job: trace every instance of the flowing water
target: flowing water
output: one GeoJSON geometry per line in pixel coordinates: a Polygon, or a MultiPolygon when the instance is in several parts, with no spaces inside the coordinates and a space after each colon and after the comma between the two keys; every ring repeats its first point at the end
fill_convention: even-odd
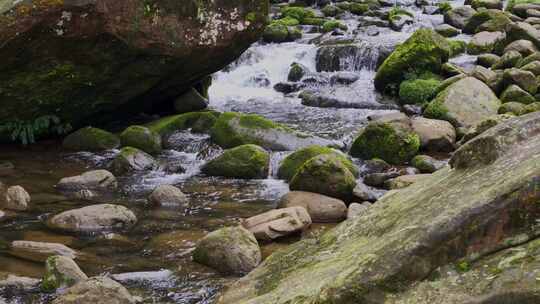
{"type": "MultiPolygon", "coordinates": [[[[0,161],[8,161],[14,164],[15,170],[0,170],[0,179],[7,185],[22,185],[32,196],[31,208],[27,212],[9,213],[0,223],[0,271],[36,278],[43,276],[43,264],[21,260],[10,256],[6,244],[14,240],[29,240],[61,243],[85,253],[89,258],[79,262],[83,270],[89,275],[108,273],[128,287],[132,293],[142,297],[145,303],[211,303],[217,292],[236,278],[223,276],[210,269],[192,262],[190,255],[197,241],[208,232],[274,208],[282,195],[288,191],[288,184],[275,178],[278,164],[289,152],[272,153],[271,166],[267,179],[249,181],[206,177],[200,173],[201,165],[221,152],[220,148],[212,144],[208,136],[183,131],[174,134],[166,141],[166,150],[158,157],[162,165],[159,170],[119,178],[121,191],[95,200],[125,205],[135,212],[139,221],[133,230],[121,234],[69,235],[47,229],[43,222],[52,214],[92,203],[72,198],[55,190],[54,186],[60,178],[75,175],[91,169],[106,168],[118,151],[68,154],[60,149],[58,142],[47,142],[25,148],[14,146],[2,146],[0,152],[0,161]],[[147,205],[146,196],[159,184],[176,184],[189,197],[190,207],[186,209],[152,208],[147,205]]],[[[345,108],[324,108],[303,106],[296,93],[285,95],[274,90],[273,85],[286,81],[290,63],[301,63],[321,79],[329,79],[338,72],[317,72],[318,35],[306,33],[300,41],[280,44],[255,44],[234,63],[215,75],[210,91],[210,107],[219,111],[233,111],[259,114],[302,131],[349,143],[369,115],[387,113],[393,110],[373,110],[373,105],[388,104],[392,102],[374,91],[373,82],[376,66],[383,54],[387,53],[419,27],[431,27],[442,22],[442,15],[429,16],[421,14],[418,8],[410,7],[415,13],[415,23],[398,32],[379,27],[380,35],[372,37],[362,28],[357,29],[358,21],[354,18],[348,19],[349,30],[345,37],[354,38],[357,51],[339,58],[339,70],[354,73],[359,79],[349,86],[320,82],[308,84],[310,88],[347,100],[352,106],[345,108]]],[[[3,290],[0,294],[7,303],[47,303],[53,296],[36,291],[24,294],[3,290]]],[[[295,237],[263,246],[264,256],[296,239],[295,237]]],[[[304,237],[328,226],[314,226],[304,237]]],[[[465,64],[472,59],[465,56],[454,59],[465,64]]]]}

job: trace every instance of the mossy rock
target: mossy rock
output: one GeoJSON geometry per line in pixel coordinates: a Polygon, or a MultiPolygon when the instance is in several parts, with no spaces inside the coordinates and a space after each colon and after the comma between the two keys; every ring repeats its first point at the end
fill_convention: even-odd
{"type": "Polygon", "coordinates": [[[540,111],[540,102],[535,102],[530,104],[529,104],[525,106],[524,113],[522,114],[526,114],[535,112],[540,111]]]}
{"type": "Polygon", "coordinates": [[[301,23],[303,22],[305,18],[311,18],[316,17],[314,11],[310,9],[301,7],[291,7],[287,6],[289,7],[283,7],[281,10],[281,15],[286,18],[289,17],[289,18],[293,18],[297,20],[301,23]]]}
{"type": "Polygon", "coordinates": [[[193,112],[165,117],[145,125],[150,130],[159,134],[163,137],[171,134],[176,131],[190,129],[196,133],[209,133],[211,129],[220,115],[220,112],[208,111],[203,112],[193,112]]]}
{"type": "Polygon", "coordinates": [[[310,159],[303,164],[292,178],[289,186],[292,191],[304,191],[317,193],[348,201],[352,199],[353,190],[356,185],[356,179],[341,159],[333,154],[321,154],[310,159]]]}
{"type": "Polygon", "coordinates": [[[262,148],[256,145],[249,144],[243,145],[224,151],[223,154],[205,164],[202,168],[202,172],[211,176],[220,176],[232,178],[251,179],[262,179],[267,177],[268,173],[270,157],[268,153],[262,148]]]}
{"type": "Polygon", "coordinates": [[[112,169],[115,174],[119,175],[136,171],[147,171],[155,169],[159,166],[158,162],[150,155],[143,151],[133,147],[125,147],[121,149],[120,153],[116,156],[111,165],[112,169]]]}
{"type": "Polygon", "coordinates": [[[369,5],[364,3],[351,3],[349,10],[352,13],[356,15],[363,15],[367,12],[369,11],[369,5]]]}
{"type": "Polygon", "coordinates": [[[280,24],[286,26],[296,26],[300,24],[300,21],[296,19],[289,16],[279,19],[273,21],[274,24],[280,24]]]}
{"type": "Polygon", "coordinates": [[[162,152],[162,143],[161,136],[157,133],[144,126],[133,125],[127,128],[120,134],[120,139],[123,147],[128,146],[137,148],[145,152],[153,155],[162,152]]]}
{"type": "Polygon", "coordinates": [[[438,88],[441,83],[438,79],[415,79],[413,80],[408,80],[404,81],[400,84],[399,91],[399,96],[401,104],[415,104],[422,105],[426,104],[432,100],[435,96],[437,92],[438,88]]]}
{"type": "Polygon", "coordinates": [[[524,114],[525,112],[525,106],[523,103],[515,102],[506,102],[501,105],[498,110],[498,114],[509,114],[507,113],[513,114],[518,116],[524,114]]]}
{"type": "Polygon", "coordinates": [[[338,29],[346,31],[348,28],[347,26],[339,21],[335,20],[327,20],[322,26],[322,31],[324,32],[328,32],[338,29]]]}
{"type": "Polygon", "coordinates": [[[518,102],[524,104],[528,104],[532,103],[536,101],[535,97],[530,94],[518,86],[513,84],[507,87],[502,93],[500,97],[501,101],[504,102],[518,102]]]}
{"type": "Polygon", "coordinates": [[[245,144],[256,144],[268,150],[283,151],[287,151],[299,149],[311,145],[334,146],[339,144],[337,142],[325,139],[293,130],[286,126],[272,121],[258,115],[252,114],[244,114],[233,112],[224,112],[218,119],[211,130],[211,137],[214,142],[224,148],[230,148],[245,144]]]}
{"type": "Polygon", "coordinates": [[[440,169],[441,169],[445,162],[439,161],[427,155],[416,155],[411,161],[411,165],[422,173],[432,173],[440,169]]]}
{"type": "Polygon", "coordinates": [[[327,5],[321,10],[325,17],[334,17],[342,13],[343,11],[342,9],[334,5],[329,5],[331,4],[327,5]]]}
{"type": "Polygon", "coordinates": [[[371,122],[362,130],[360,134],[355,140],[352,145],[350,152],[352,156],[358,157],[365,159],[379,158],[393,164],[403,164],[409,161],[419,151],[420,143],[419,136],[407,128],[398,124],[383,122],[371,122]]]}
{"type": "Polygon", "coordinates": [[[307,25],[322,26],[326,21],[326,19],[322,18],[313,17],[311,18],[305,18],[302,23],[302,24],[307,25]]]}
{"type": "Polygon", "coordinates": [[[302,34],[300,30],[293,26],[288,26],[283,24],[279,22],[274,22],[268,25],[263,33],[263,41],[270,43],[278,43],[294,41],[296,39],[301,38],[302,34]]]}
{"type": "Polygon", "coordinates": [[[120,139],[115,135],[111,133],[101,129],[90,127],[85,127],[74,132],[67,136],[63,141],[62,145],[66,149],[77,151],[99,151],[118,148],[120,145],[120,139]]]}
{"type": "Polygon", "coordinates": [[[301,80],[309,71],[306,67],[298,63],[294,62],[295,63],[292,63],[289,69],[287,80],[291,82],[297,82],[301,80]]]}
{"type": "Polygon", "coordinates": [[[508,24],[512,22],[505,13],[499,10],[487,9],[482,9],[476,13],[468,20],[463,29],[463,33],[472,34],[484,31],[494,32],[499,31],[504,32],[508,24]]]}
{"type": "Polygon", "coordinates": [[[448,40],[448,41],[450,48],[450,57],[454,57],[466,52],[467,50],[467,44],[465,41],[459,40],[448,40]]]}
{"type": "Polygon", "coordinates": [[[354,176],[358,176],[358,170],[354,164],[347,157],[347,156],[340,151],[332,148],[319,146],[310,146],[294,152],[286,157],[280,164],[278,172],[278,177],[285,180],[290,181],[296,173],[301,166],[307,161],[312,158],[319,155],[327,154],[331,154],[336,156],[349,170],[354,176]]]}
{"type": "Polygon", "coordinates": [[[61,288],[66,288],[71,286],[80,281],[87,279],[87,275],[83,273],[75,262],[70,258],[63,256],[54,255],[46,259],[45,266],[45,274],[42,280],[41,289],[46,292],[53,292],[61,288]]]}
{"type": "Polygon", "coordinates": [[[450,53],[450,47],[446,38],[429,29],[421,29],[416,31],[413,35],[402,44],[397,47],[378,69],[374,80],[376,89],[382,92],[390,92],[394,91],[396,94],[400,83],[404,80],[406,75],[412,72],[417,74],[421,74],[427,71],[437,73],[441,70],[441,65],[448,60],[450,53]]]}

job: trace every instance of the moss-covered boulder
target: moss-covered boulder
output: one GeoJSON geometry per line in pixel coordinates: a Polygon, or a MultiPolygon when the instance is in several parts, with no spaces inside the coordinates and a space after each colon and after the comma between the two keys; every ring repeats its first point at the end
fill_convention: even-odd
{"type": "Polygon", "coordinates": [[[258,40],[267,22],[268,0],[256,0],[240,1],[232,0],[175,2],[162,0],[146,1],[130,1],[122,0],[104,3],[99,1],[8,1],[0,3],[0,57],[5,59],[0,64],[0,103],[2,107],[0,122],[19,121],[32,122],[37,118],[47,115],[57,115],[62,123],[70,123],[76,128],[98,121],[110,121],[122,115],[127,115],[166,106],[193,86],[197,87],[206,76],[221,69],[241,55],[252,43],[258,40]]]}
{"type": "Polygon", "coordinates": [[[430,102],[424,112],[424,115],[429,118],[439,119],[448,121],[457,128],[462,127],[468,128],[476,124],[489,116],[496,115],[500,105],[500,101],[490,88],[481,81],[473,77],[466,77],[452,84],[436,96],[434,100],[430,102]]]}
{"type": "Polygon", "coordinates": [[[519,102],[515,102],[511,101],[510,102],[506,102],[501,105],[498,110],[498,114],[513,114],[518,116],[525,113],[525,104],[519,102]]]}
{"type": "Polygon", "coordinates": [[[296,27],[286,25],[281,22],[277,21],[272,23],[268,25],[263,33],[263,41],[271,43],[277,43],[288,42],[293,41],[299,38],[301,38],[302,34],[296,27]]]}
{"type": "Polygon", "coordinates": [[[380,91],[396,90],[404,79],[406,74],[413,72],[417,74],[421,74],[427,71],[436,73],[440,71],[442,64],[447,61],[450,54],[450,49],[447,41],[444,37],[429,29],[421,29],[416,31],[413,35],[402,44],[397,47],[378,69],[374,80],[376,89],[380,91]]]}
{"type": "Polygon", "coordinates": [[[280,166],[278,170],[278,177],[285,180],[290,181],[292,178],[303,164],[310,159],[316,156],[324,154],[330,154],[334,155],[343,162],[343,163],[349,170],[354,176],[358,176],[358,170],[351,160],[347,158],[347,156],[340,151],[332,148],[314,145],[296,151],[289,155],[281,161],[280,166]]]}
{"type": "Polygon", "coordinates": [[[127,173],[138,171],[147,171],[155,169],[159,166],[158,162],[150,155],[143,151],[133,147],[124,147],[112,162],[111,166],[114,173],[120,175],[127,173]]]}
{"type": "MultiPolygon", "coordinates": [[[[271,304],[373,303],[385,302],[390,299],[401,299],[400,294],[425,279],[439,267],[469,259],[473,261],[508,247],[522,244],[537,238],[540,191],[540,112],[511,119],[489,130],[460,148],[454,157],[474,160],[460,165],[453,161],[454,168],[444,168],[404,189],[389,192],[370,207],[362,216],[348,220],[318,237],[301,241],[271,255],[256,269],[227,288],[218,299],[217,304],[271,304]]],[[[486,288],[473,295],[472,300],[489,298],[492,292],[507,292],[515,289],[500,290],[504,285],[489,284],[491,280],[483,284],[486,288]]],[[[525,279],[537,286],[533,275],[525,279]]],[[[433,283],[434,276],[427,283],[434,287],[442,287],[433,283]]],[[[507,282],[511,287],[515,277],[507,282]]],[[[473,278],[474,284],[483,283],[473,278]]],[[[421,303],[439,303],[427,300],[421,303]]],[[[523,269],[530,273],[533,268],[523,269]]],[[[415,294],[410,303],[415,303],[415,294]]],[[[480,267],[488,271],[481,262],[480,267]]],[[[458,301],[449,303],[465,303],[458,301]]]]}
{"type": "Polygon", "coordinates": [[[266,178],[268,174],[269,164],[270,158],[268,153],[261,147],[251,144],[246,144],[224,151],[223,154],[205,164],[202,168],[202,172],[211,176],[222,176],[232,178],[251,179],[266,178]]]}
{"type": "Polygon", "coordinates": [[[411,161],[411,165],[416,168],[422,173],[432,173],[440,169],[446,164],[442,161],[437,160],[430,156],[426,155],[416,155],[411,161]]]}
{"type": "Polygon", "coordinates": [[[376,121],[370,123],[361,131],[359,135],[354,141],[351,147],[350,155],[364,159],[379,158],[393,164],[402,164],[407,162],[416,155],[420,147],[420,139],[418,135],[412,131],[409,123],[376,121]]]}
{"type": "Polygon", "coordinates": [[[532,103],[536,101],[535,97],[530,94],[516,85],[511,84],[502,93],[500,97],[501,101],[505,103],[510,102],[516,102],[524,104],[528,104],[532,103]]]}
{"type": "Polygon", "coordinates": [[[45,264],[45,273],[41,285],[42,290],[49,292],[55,291],[57,289],[69,287],[88,278],[84,272],[79,267],[71,258],[63,256],[56,255],[48,258],[45,264]]]}
{"type": "Polygon", "coordinates": [[[152,154],[159,154],[162,150],[162,142],[161,137],[158,133],[154,132],[147,127],[134,125],[127,128],[120,134],[120,138],[122,146],[126,147],[127,146],[137,148],[147,153],[152,154]]]}
{"type": "Polygon", "coordinates": [[[300,167],[290,181],[290,189],[294,191],[304,191],[317,193],[344,200],[349,201],[352,197],[353,190],[356,185],[356,179],[340,158],[332,154],[323,154],[311,158],[300,167]]]}
{"type": "Polygon", "coordinates": [[[255,144],[269,150],[284,151],[289,150],[295,150],[312,145],[333,146],[342,146],[338,142],[325,139],[296,131],[282,124],[276,123],[261,116],[253,114],[244,114],[233,112],[222,113],[211,130],[211,137],[214,142],[225,148],[230,148],[245,144],[255,144]]]}
{"type": "Polygon", "coordinates": [[[211,267],[223,273],[234,274],[244,274],[255,268],[261,262],[261,254],[259,246],[253,234],[249,231],[242,227],[230,227],[224,228],[211,232],[198,242],[196,248],[193,252],[193,260],[198,263],[211,267]]]}
{"type": "Polygon", "coordinates": [[[536,102],[529,104],[525,106],[524,113],[531,113],[535,112],[540,111],[540,102],[536,102]]]}
{"type": "Polygon", "coordinates": [[[348,28],[347,26],[339,21],[335,20],[327,20],[322,26],[322,31],[325,32],[329,32],[334,30],[337,29],[346,31],[348,28]]]}
{"type": "Polygon", "coordinates": [[[474,55],[475,54],[488,53],[493,52],[498,45],[504,43],[506,36],[504,32],[494,32],[482,31],[475,34],[469,42],[467,48],[467,52],[474,55]]]}
{"type": "Polygon", "coordinates": [[[77,151],[99,151],[118,148],[120,146],[120,142],[119,138],[115,135],[111,133],[101,129],[90,127],[85,127],[74,132],[67,136],[63,141],[62,145],[65,149],[77,151]]]}
{"type": "Polygon", "coordinates": [[[510,18],[503,12],[499,10],[489,9],[482,9],[477,12],[468,20],[463,29],[463,33],[472,34],[484,31],[494,32],[496,31],[500,31],[504,32],[507,25],[511,23],[510,18]]]}
{"type": "Polygon", "coordinates": [[[165,117],[145,125],[150,130],[159,134],[163,137],[165,137],[177,131],[189,129],[196,133],[209,133],[220,114],[221,113],[210,111],[204,111],[202,112],[193,112],[165,117]]]}
{"type": "Polygon", "coordinates": [[[400,103],[405,104],[414,104],[423,105],[428,103],[432,99],[436,96],[437,90],[441,82],[437,79],[415,79],[413,80],[407,80],[402,82],[399,87],[399,93],[400,103]]]}

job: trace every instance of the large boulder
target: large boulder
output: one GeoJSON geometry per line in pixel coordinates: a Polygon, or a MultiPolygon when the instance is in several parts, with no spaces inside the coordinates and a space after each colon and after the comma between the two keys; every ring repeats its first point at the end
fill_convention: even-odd
{"type": "Polygon", "coordinates": [[[300,149],[292,153],[282,160],[279,167],[278,172],[278,177],[285,180],[290,181],[295,174],[298,170],[305,162],[314,157],[323,154],[330,154],[334,155],[342,161],[344,165],[348,168],[353,175],[358,176],[358,170],[352,162],[347,156],[340,151],[332,148],[314,145],[304,148],[300,149]]]}
{"type": "Polygon", "coordinates": [[[505,33],[501,32],[493,32],[483,31],[474,35],[470,41],[467,47],[467,53],[475,55],[473,54],[489,53],[493,51],[497,45],[499,45],[505,41],[506,37],[505,33]]]}
{"type": "Polygon", "coordinates": [[[69,288],[62,294],[55,299],[51,304],[75,304],[84,303],[107,304],[115,303],[116,304],[134,304],[139,302],[136,298],[131,295],[127,289],[117,282],[105,276],[100,276],[98,277],[93,277],[82,281],[69,288]]]}
{"type": "Polygon", "coordinates": [[[143,151],[133,147],[124,147],[117,156],[116,156],[111,165],[114,173],[119,175],[131,172],[140,171],[147,171],[156,169],[159,165],[157,161],[150,155],[143,151]]]}
{"type": "MultiPolygon", "coordinates": [[[[520,245],[537,237],[538,232],[540,171],[540,112],[511,119],[489,130],[461,147],[453,157],[452,168],[446,167],[400,191],[391,191],[368,209],[362,216],[348,220],[314,240],[306,239],[268,257],[262,265],[226,289],[217,302],[221,304],[347,303],[381,303],[433,273],[438,267],[467,258],[475,260],[508,247],[520,245]]],[[[512,290],[500,290],[500,286],[481,281],[489,289],[474,295],[474,299],[488,297],[492,291],[507,292],[512,290]]],[[[538,286],[534,281],[536,275],[532,275],[529,280],[538,286]]],[[[499,301],[484,301],[479,303],[495,303],[499,301]]],[[[435,287],[434,283],[430,280],[425,281],[435,287]]],[[[429,301],[422,303],[440,303],[429,301]]],[[[449,303],[465,303],[458,301],[449,303]]]]}
{"type": "Polygon", "coordinates": [[[343,201],[323,195],[315,193],[300,191],[291,191],[282,197],[278,205],[279,208],[285,208],[299,206],[305,208],[310,216],[313,222],[318,223],[335,222],[339,222],[345,219],[347,211],[347,207],[343,201]]]}
{"type": "Polygon", "coordinates": [[[157,154],[162,151],[162,143],[161,136],[157,133],[144,126],[139,126],[135,125],[127,128],[120,134],[120,138],[122,146],[126,147],[127,146],[137,148],[147,153],[152,155],[157,154]]]}
{"type": "Polygon", "coordinates": [[[199,241],[193,253],[193,261],[212,267],[223,273],[234,274],[243,274],[248,272],[257,267],[261,260],[261,254],[259,246],[255,237],[251,232],[240,226],[238,227],[230,227],[224,228],[211,232],[199,241]]]}
{"type": "Polygon", "coordinates": [[[411,118],[411,125],[413,132],[419,136],[421,149],[436,152],[448,152],[453,151],[456,140],[456,132],[453,126],[449,122],[442,120],[431,119],[420,117],[411,118]]]}
{"type": "Polygon", "coordinates": [[[314,157],[305,162],[298,170],[291,180],[290,185],[290,190],[304,191],[317,193],[340,199],[347,201],[351,199],[353,190],[356,185],[356,178],[344,164],[341,159],[331,154],[323,154],[314,157]]]}
{"type": "Polygon", "coordinates": [[[100,204],[65,211],[50,218],[46,224],[51,228],[70,232],[87,233],[92,232],[107,231],[119,229],[129,229],[137,222],[137,218],[134,213],[124,206],[108,204],[100,204]]]}
{"type": "Polygon", "coordinates": [[[266,149],[279,151],[284,150],[295,150],[312,145],[331,146],[342,146],[338,142],[329,140],[299,132],[255,114],[243,114],[232,112],[222,113],[211,130],[211,136],[213,141],[225,148],[231,148],[245,144],[256,144],[266,149]]]}
{"type": "Polygon", "coordinates": [[[111,133],[101,129],[90,127],[86,127],[78,130],[72,133],[66,137],[63,141],[62,146],[68,150],[81,151],[99,151],[103,150],[114,149],[120,146],[120,142],[119,138],[115,135],[111,133]]]}
{"type": "Polygon", "coordinates": [[[248,144],[225,150],[221,155],[205,164],[201,169],[203,173],[212,176],[222,176],[231,178],[254,179],[262,179],[267,177],[270,161],[270,156],[264,149],[256,145],[248,144]]]}
{"type": "Polygon", "coordinates": [[[476,10],[469,6],[460,6],[452,9],[444,13],[444,22],[459,29],[463,29],[468,20],[476,13],[476,10]]]}
{"type": "Polygon", "coordinates": [[[452,84],[443,91],[429,104],[423,114],[429,118],[440,119],[448,121],[457,128],[462,127],[468,128],[476,124],[489,116],[496,115],[500,105],[500,101],[490,88],[481,81],[473,77],[467,77],[452,84]]]}
{"type": "Polygon", "coordinates": [[[0,63],[0,103],[2,107],[0,121],[30,121],[46,115],[57,115],[62,123],[70,123],[76,127],[92,121],[106,121],[117,118],[119,114],[137,113],[150,108],[156,109],[163,103],[172,103],[174,99],[202,81],[204,77],[222,68],[234,60],[260,37],[266,23],[268,12],[268,0],[228,1],[230,0],[174,2],[160,0],[154,1],[36,1],[2,1],[0,8],[0,57],[5,59],[0,63]]]}
{"type": "Polygon", "coordinates": [[[374,81],[376,89],[381,92],[389,90],[395,90],[399,87],[399,83],[404,80],[406,73],[415,72],[419,74],[427,71],[440,72],[442,64],[446,62],[450,54],[450,47],[446,39],[442,36],[430,29],[421,29],[416,31],[413,35],[402,44],[397,47],[378,69],[374,81]]]}

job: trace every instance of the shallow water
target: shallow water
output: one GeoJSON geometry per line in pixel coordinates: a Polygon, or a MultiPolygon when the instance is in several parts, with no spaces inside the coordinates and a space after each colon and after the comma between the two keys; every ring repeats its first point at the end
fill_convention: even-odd
{"type": "MultiPolygon", "coordinates": [[[[6,243],[15,240],[30,240],[62,243],[87,255],[88,259],[78,262],[87,275],[114,274],[134,294],[142,297],[145,303],[211,303],[217,292],[236,278],[224,276],[191,261],[191,254],[196,242],[208,232],[274,208],[280,197],[288,191],[288,184],[276,178],[278,164],[289,152],[272,152],[271,167],[266,179],[248,181],[206,177],[200,173],[200,167],[208,160],[218,155],[222,150],[211,143],[208,136],[182,131],[171,136],[165,144],[166,150],[159,155],[160,169],[142,174],[119,177],[120,191],[96,198],[95,202],[106,202],[124,205],[135,212],[139,220],[134,229],[113,234],[107,232],[90,235],[69,235],[48,229],[44,223],[51,214],[96,203],[70,198],[55,190],[54,185],[63,177],[76,175],[88,170],[107,167],[118,151],[109,151],[101,153],[67,153],[59,148],[60,142],[46,142],[28,147],[0,146],[0,161],[8,161],[14,164],[16,170],[0,171],[0,180],[9,185],[21,185],[31,194],[32,200],[29,211],[9,214],[0,223],[0,271],[38,278],[43,275],[44,265],[11,257],[5,247],[6,243]],[[190,207],[185,209],[150,207],[145,200],[149,193],[159,184],[172,184],[177,186],[189,197],[190,207]]],[[[297,62],[316,72],[317,45],[309,42],[318,35],[308,34],[300,41],[281,44],[255,44],[239,59],[221,72],[216,73],[210,91],[210,107],[220,111],[233,111],[259,114],[302,131],[349,143],[370,115],[391,112],[386,110],[320,108],[303,106],[296,94],[285,95],[274,90],[273,85],[286,80],[290,63],[297,62]]],[[[357,57],[343,58],[342,69],[357,74],[359,80],[350,85],[317,85],[316,89],[360,103],[375,104],[392,102],[374,91],[373,80],[380,47],[392,48],[403,41],[416,29],[442,22],[442,16],[427,16],[411,6],[415,14],[415,23],[400,32],[382,28],[380,36],[370,37],[356,29],[357,20],[349,20],[349,35],[366,48],[357,57]]],[[[53,296],[37,292],[23,295],[3,290],[0,294],[9,303],[47,303],[53,296]]],[[[315,225],[305,234],[262,246],[264,257],[301,237],[306,237],[328,226],[315,225]]],[[[465,56],[454,60],[467,63],[472,59],[465,56]]],[[[322,76],[330,78],[336,72],[321,72],[322,76]]]]}

